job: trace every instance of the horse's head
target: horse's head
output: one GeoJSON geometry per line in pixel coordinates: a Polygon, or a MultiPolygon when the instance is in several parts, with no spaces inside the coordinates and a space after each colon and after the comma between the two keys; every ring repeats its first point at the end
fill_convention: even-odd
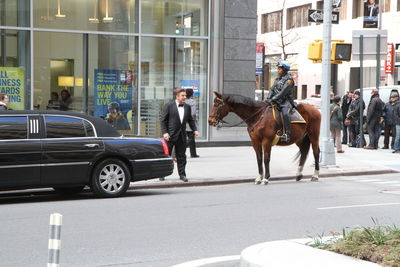
{"type": "Polygon", "coordinates": [[[210,112],[210,114],[208,120],[210,126],[217,126],[228,113],[230,112],[231,108],[224,100],[222,97],[222,95],[217,92],[213,91],[215,95],[214,104],[210,112]]]}

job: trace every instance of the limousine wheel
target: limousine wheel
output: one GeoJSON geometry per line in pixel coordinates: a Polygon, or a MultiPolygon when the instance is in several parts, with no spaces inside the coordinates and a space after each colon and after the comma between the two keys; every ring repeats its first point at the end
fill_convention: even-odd
{"type": "Polygon", "coordinates": [[[106,159],[101,162],[95,167],[92,178],[91,183],[91,188],[94,194],[101,197],[115,197],[120,196],[126,192],[129,186],[130,182],[130,174],[128,169],[125,164],[121,161],[116,159],[106,159]]]}
{"type": "Polygon", "coordinates": [[[76,194],[82,192],[84,188],[84,186],[71,186],[69,187],[53,187],[53,188],[57,193],[62,194],[76,194]]]}

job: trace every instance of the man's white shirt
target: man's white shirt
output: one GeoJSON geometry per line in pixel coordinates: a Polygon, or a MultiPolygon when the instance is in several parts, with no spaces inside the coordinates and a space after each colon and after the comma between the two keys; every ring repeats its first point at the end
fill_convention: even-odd
{"type": "Polygon", "coordinates": [[[184,106],[179,107],[179,105],[178,101],[175,101],[176,103],[179,114],[180,119],[181,123],[183,122],[184,112],[184,106]]]}

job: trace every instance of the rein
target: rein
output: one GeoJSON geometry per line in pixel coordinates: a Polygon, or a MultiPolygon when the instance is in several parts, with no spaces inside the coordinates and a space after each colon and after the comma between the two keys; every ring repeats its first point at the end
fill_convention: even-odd
{"type": "MultiPolygon", "coordinates": [[[[244,123],[245,124],[251,119],[255,117],[256,115],[262,111],[264,111],[268,106],[267,104],[266,106],[261,108],[251,116],[244,120],[240,121],[240,122],[233,125],[229,125],[225,126],[221,125],[221,123],[229,124],[222,119],[220,119],[218,125],[216,126],[218,129],[223,127],[225,128],[229,128],[236,127],[244,123]]],[[[221,106],[225,105],[225,103],[223,101],[221,106]]],[[[218,110],[219,110],[218,108],[216,116],[219,115],[218,110]]]]}

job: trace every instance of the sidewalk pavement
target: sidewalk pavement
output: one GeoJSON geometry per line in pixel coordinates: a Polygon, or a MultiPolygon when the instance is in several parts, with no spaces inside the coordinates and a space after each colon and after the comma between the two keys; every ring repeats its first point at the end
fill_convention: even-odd
{"type": "MultiPolygon", "coordinates": [[[[174,173],[170,176],[166,177],[164,182],[157,179],[133,183],[131,186],[136,189],[145,188],[158,188],[184,186],[211,185],[237,183],[253,182],[258,175],[258,171],[255,152],[251,146],[244,146],[240,147],[201,147],[196,150],[201,157],[191,159],[187,150],[188,159],[186,170],[187,177],[190,181],[186,183],[179,180],[175,163],[174,173]]],[[[336,165],[328,166],[320,166],[320,178],[343,176],[380,174],[400,172],[400,154],[393,154],[391,149],[368,150],[360,148],[354,148],[343,145],[345,153],[339,154],[335,153],[336,161],[336,165]]],[[[295,144],[287,147],[281,147],[275,146],[272,148],[270,165],[270,181],[295,179],[298,163],[293,161],[298,150],[298,148],[295,144]]],[[[303,172],[303,179],[308,180],[314,172],[312,149],[311,148],[303,172]]]]}

